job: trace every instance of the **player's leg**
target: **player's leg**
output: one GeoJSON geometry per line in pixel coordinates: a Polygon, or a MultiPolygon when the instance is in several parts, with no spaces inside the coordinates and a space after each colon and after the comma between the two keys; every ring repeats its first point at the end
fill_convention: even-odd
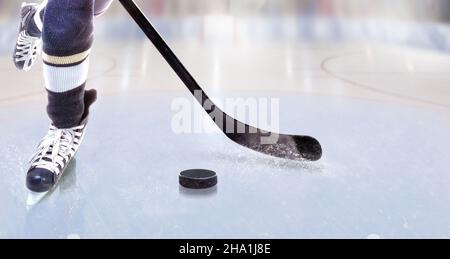
{"type": "Polygon", "coordinates": [[[30,190],[38,192],[45,192],[52,188],[57,182],[76,153],[85,133],[89,106],[96,98],[95,92],[85,92],[85,86],[87,78],[89,65],[89,55],[93,41],[93,26],[94,0],[48,0],[44,17],[42,36],[45,85],[48,93],[48,102],[47,111],[52,123],[47,134],[40,143],[35,154],[30,162],[30,166],[27,175],[27,185],[30,190]]]}
{"type": "MultiPolygon", "coordinates": [[[[44,15],[46,6],[48,1],[44,0],[41,4],[29,3],[23,3],[21,7],[21,22],[19,31],[13,56],[14,63],[18,69],[26,71],[31,69],[41,51],[41,47],[42,43],[41,39],[44,15]]],[[[94,9],[94,15],[98,16],[104,13],[110,6],[113,0],[95,0],[94,9]]]]}
{"type": "Polygon", "coordinates": [[[95,0],[94,10],[94,14],[95,16],[99,16],[103,14],[103,13],[107,11],[107,10],[110,6],[112,4],[113,0],[95,0]]]}

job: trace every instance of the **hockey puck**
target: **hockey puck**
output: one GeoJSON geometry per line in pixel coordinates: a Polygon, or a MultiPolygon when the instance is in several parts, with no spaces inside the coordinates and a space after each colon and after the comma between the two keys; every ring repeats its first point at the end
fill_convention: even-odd
{"type": "Polygon", "coordinates": [[[186,170],[180,173],[179,178],[179,184],[184,187],[186,188],[193,189],[205,189],[213,187],[217,185],[217,175],[214,171],[202,169],[193,169],[189,170],[186,170]]]}

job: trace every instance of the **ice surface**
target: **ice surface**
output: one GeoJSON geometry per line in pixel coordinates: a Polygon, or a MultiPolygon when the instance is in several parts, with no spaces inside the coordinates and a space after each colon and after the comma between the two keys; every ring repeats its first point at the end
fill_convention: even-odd
{"type": "MultiPolygon", "coordinates": [[[[69,238],[133,237],[172,238],[259,238],[340,237],[370,238],[413,237],[450,238],[450,57],[441,47],[417,48],[417,42],[428,42],[427,33],[412,39],[412,44],[386,44],[382,42],[348,42],[344,40],[327,39],[310,42],[297,38],[277,41],[278,34],[270,28],[264,30],[271,40],[255,36],[219,44],[197,36],[199,19],[193,18],[186,20],[192,31],[190,40],[176,39],[178,23],[158,22],[163,34],[170,37],[175,51],[209,94],[219,101],[227,97],[280,98],[280,133],[313,135],[323,144],[324,156],[319,162],[305,163],[272,158],[236,145],[224,136],[216,133],[174,134],[171,128],[171,103],[179,96],[195,102],[156,52],[129,22],[118,15],[97,24],[100,29],[91,60],[92,64],[88,87],[98,88],[100,100],[94,105],[86,137],[77,156],[55,190],[43,197],[30,194],[24,186],[26,166],[35,146],[46,132],[49,123],[45,113],[45,98],[40,64],[27,75],[14,70],[8,50],[2,49],[0,59],[0,237],[46,237],[69,238]],[[198,193],[178,186],[178,172],[192,168],[206,168],[218,172],[219,183],[216,188],[198,193]]],[[[257,26],[241,22],[236,25],[240,32],[257,26]]],[[[429,30],[431,40],[440,38],[439,30],[429,30]]],[[[6,29],[0,31],[2,39],[13,38],[6,29]]]]}
{"type": "MultiPolygon", "coordinates": [[[[335,100],[322,96],[289,96],[281,98],[282,110],[294,106],[306,111],[317,106],[314,113],[285,114],[281,119],[282,131],[314,133],[324,145],[324,158],[318,163],[299,163],[269,157],[240,147],[218,134],[176,135],[170,133],[170,94],[140,95],[128,94],[124,96],[104,96],[95,107],[88,134],[75,162],[55,191],[30,210],[26,210],[27,191],[24,186],[23,156],[13,156],[2,161],[0,190],[3,204],[6,209],[1,212],[1,233],[5,236],[51,236],[64,238],[74,232],[83,237],[129,237],[133,236],[158,237],[314,237],[328,236],[365,238],[375,233],[381,237],[416,236],[446,237],[449,224],[449,152],[450,139],[446,117],[427,110],[391,104],[356,100],[335,100]],[[178,186],[178,172],[190,168],[207,168],[217,171],[220,185],[214,191],[205,193],[190,193],[178,186]],[[122,124],[133,128],[132,132],[123,130],[122,124]],[[148,112],[141,115],[142,108],[148,112]]],[[[10,125],[14,134],[6,134],[0,152],[7,155],[15,142],[33,142],[40,134],[26,127],[35,123],[45,129],[45,123],[24,112],[19,112],[16,123],[10,125]]],[[[18,144],[16,152],[29,154],[33,147],[18,144]]],[[[3,108],[0,118],[9,113],[9,108],[3,108]]]]}

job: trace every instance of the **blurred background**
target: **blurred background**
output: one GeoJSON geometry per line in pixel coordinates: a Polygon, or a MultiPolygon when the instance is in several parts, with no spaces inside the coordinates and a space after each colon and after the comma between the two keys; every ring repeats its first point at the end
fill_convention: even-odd
{"type": "MultiPolygon", "coordinates": [[[[327,40],[340,41],[344,40],[359,41],[374,41],[401,44],[434,49],[440,51],[450,51],[449,43],[450,1],[446,0],[300,0],[148,0],[139,0],[138,3],[155,22],[160,23],[159,28],[167,38],[176,37],[193,40],[219,40],[224,44],[231,41],[240,43],[251,42],[255,40],[327,40]]],[[[0,0],[0,47],[3,52],[9,47],[16,31],[18,1],[0,0]]],[[[111,19],[102,30],[96,30],[107,34],[111,37],[124,38],[123,33],[131,29],[127,26],[111,26],[112,22],[116,25],[129,17],[124,17],[121,8],[117,3],[106,15],[111,19]]]]}
{"type": "MultiPolygon", "coordinates": [[[[395,102],[404,102],[448,108],[450,104],[447,70],[450,47],[450,1],[443,0],[245,0],[140,0],[136,1],[189,69],[211,95],[224,95],[227,90],[256,91],[281,91],[351,96],[360,98],[382,100],[393,98],[395,102]],[[358,89],[345,87],[349,83],[365,89],[361,94],[358,89]]],[[[94,58],[92,70],[116,62],[117,73],[108,73],[121,78],[121,90],[132,87],[127,80],[132,76],[144,80],[152,78],[151,89],[166,91],[179,89],[176,78],[162,76],[160,57],[117,1],[103,17],[95,18],[96,27],[94,51],[110,59],[106,65],[101,58],[94,58]]],[[[19,1],[0,0],[0,61],[9,58],[17,34],[19,1]]],[[[108,78],[94,72],[97,86],[109,84],[108,78]]],[[[3,94],[5,98],[16,96],[5,90],[3,94]]],[[[110,86],[105,91],[114,89],[110,86]]]]}

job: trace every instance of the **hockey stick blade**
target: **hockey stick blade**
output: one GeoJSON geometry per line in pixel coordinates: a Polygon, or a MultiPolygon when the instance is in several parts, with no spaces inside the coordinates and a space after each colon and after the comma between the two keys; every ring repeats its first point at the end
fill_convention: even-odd
{"type": "Polygon", "coordinates": [[[258,152],[268,155],[281,158],[299,161],[316,161],[320,159],[322,155],[322,149],[320,143],[313,137],[297,135],[290,135],[268,132],[262,130],[243,123],[229,116],[215,105],[180,61],[167,44],[133,0],[119,0],[120,2],[153,44],[189,90],[227,137],[236,143],[258,152]]]}

